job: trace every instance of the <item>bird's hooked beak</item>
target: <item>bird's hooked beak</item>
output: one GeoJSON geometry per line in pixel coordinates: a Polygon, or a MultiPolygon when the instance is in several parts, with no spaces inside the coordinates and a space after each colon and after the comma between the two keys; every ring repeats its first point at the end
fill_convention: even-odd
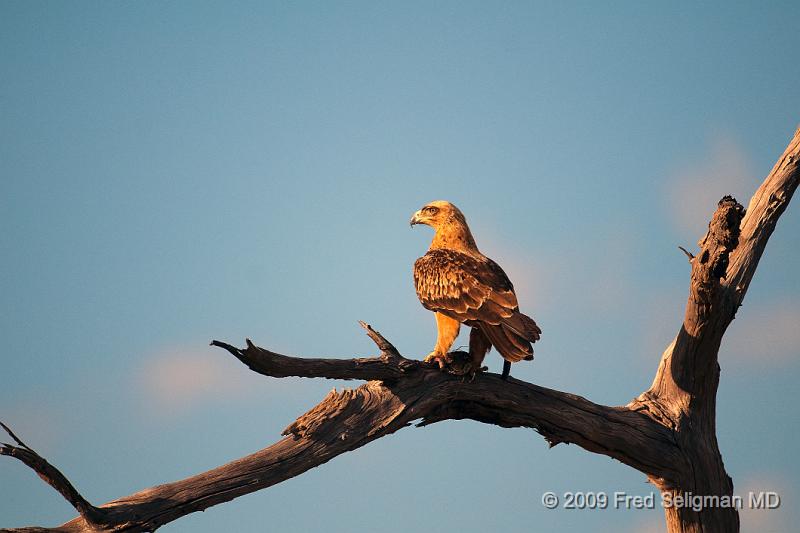
{"type": "Polygon", "coordinates": [[[419,210],[415,212],[410,221],[410,226],[413,227],[414,225],[423,223],[421,210],[419,210]]]}

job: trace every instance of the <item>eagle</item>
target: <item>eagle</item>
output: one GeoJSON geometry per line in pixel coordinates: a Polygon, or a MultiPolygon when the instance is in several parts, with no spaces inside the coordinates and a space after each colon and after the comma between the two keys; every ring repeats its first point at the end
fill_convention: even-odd
{"type": "Polygon", "coordinates": [[[534,320],[520,311],[512,283],[499,265],[479,251],[462,212],[452,202],[432,201],[414,213],[410,221],[411,226],[422,224],[433,227],[435,234],[427,253],[415,261],[413,270],[416,293],[423,307],[434,312],[437,326],[437,340],[434,350],[425,358],[425,362],[436,362],[441,369],[452,363],[448,351],[457,337],[462,323],[470,327],[468,368],[472,375],[479,369],[488,351],[494,346],[504,360],[503,379],[508,379],[511,363],[533,359],[532,343],[540,339],[541,330],[534,320]]]}

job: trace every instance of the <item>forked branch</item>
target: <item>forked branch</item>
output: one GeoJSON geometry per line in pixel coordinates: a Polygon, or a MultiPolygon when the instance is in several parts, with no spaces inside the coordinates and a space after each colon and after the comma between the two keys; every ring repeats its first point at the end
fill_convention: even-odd
{"type": "MultiPolygon", "coordinates": [[[[471,419],[506,427],[529,427],[537,430],[553,445],[562,442],[578,444],[590,451],[605,454],[659,478],[674,478],[682,461],[669,431],[648,417],[625,408],[598,405],[578,396],[511,379],[504,381],[496,374],[480,374],[471,382],[428,364],[403,358],[385,338],[365,324],[369,335],[382,351],[379,357],[351,359],[307,359],[282,355],[258,347],[249,342],[243,350],[215,340],[212,344],[226,349],[255,371],[272,376],[294,376],[372,380],[353,390],[332,391],[324,400],[284,430],[285,438],[259,452],[201,474],[183,480],[154,487],[108,503],[100,507],[109,530],[140,531],[151,530],[185,515],[273,485],[411,424],[426,425],[449,419],[471,419]]],[[[88,531],[88,520],[83,516],[61,526],[61,531],[88,531]]]]}
{"type": "Polygon", "coordinates": [[[73,506],[87,523],[99,527],[105,523],[105,514],[103,510],[92,505],[78,492],[67,478],[55,467],[48,462],[35,451],[24,443],[6,424],[0,421],[0,425],[16,444],[0,443],[0,455],[14,457],[35,471],[40,478],[56,490],[73,506]]]}

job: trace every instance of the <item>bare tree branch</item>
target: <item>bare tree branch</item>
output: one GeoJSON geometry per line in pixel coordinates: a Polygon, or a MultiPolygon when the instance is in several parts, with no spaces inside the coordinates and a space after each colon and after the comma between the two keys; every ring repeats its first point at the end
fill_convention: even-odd
{"type": "Polygon", "coordinates": [[[787,207],[800,182],[800,128],[797,128],[793,138],[767,177],[752,197],[741,225],[739,245],[731,254],[725,286],[729,292],[728,296],[734,299],[733,303],[737,306],[741,304],[769,239],[777,224],[779,218],[787,207]]]}
{"type": "Polygon", "coordinates": [[[403,358],[385,338],[364,322],[359,323],[382,352],[381,357],[348,359],[322,358],[299,358],[283,355],[256,346],[246,338],[246,348],[240,349],[223,342],[215,340],[210,345],[224,348],[255,372],[268,376],[281,378],[290,376],[350,380],[390,380],[402,377],[410,370],[422,365],[432,369],[433,365],[403,358]]]}
{"type": "MultiPolygon", "coordinates": [[[[716,397],[719,381],[718,351],[724,334],[742,302],[768,240],[800,181],[800,127],[785,151],[752,198],[746,213],[732,197],[723,197],[709,225],[708,233],[698,244],[702,250],[691,260],[692,270],[689,295],[682,327],[672,344],[664,352],[651,388],[630,404],[633,409],[646,413],[675,430],[676,442],[690,466],[677,485],[661,485],[662,490],[674,493],[683,491],[695,494],[729,496],[733,494],[733,482],[725,470],[716,435],[716,397]]],[[[738,513],[732,508],[709,508],[697,513],[689,508],[666,508],[667,525],[670,532],[709,531],[739,531],[738,513]]]]}
{"type": "MultiPolygon", "coordinates": [[[[665,397],[671,405],[674,419],[688,406],[688,399],[673,401],[675,396],[684,394],[697,395],[712,399],[711,404],[704,402],[709,407],[713,407],[718,381],[717,355],[722,337],[741,304],[767,242],[800,181],[800,128],[798,128],[788,146],[770,173],[751,199],[747,213],[732,197],[723,198],[709,226],[708,234],[698,243],[701,250],[692,263],[692,277],[683,325],[673,344],[665,351],[653,384],[647,394],[651,398],[665,397]]],[[[705,419],[714,420],[713,412],[705,419]]]]}
{"type": "Polygon", "coordinates": [[[60,493],[79,513],[86,522],[95,526],[102,526],[105,522],[105,512],[92,505],[80,494],[63,474],[17,437],[6,424],[0,421],[0,426],[17,444],[0,443],[0,455],[14,457],[35,471],[43,481],[47,483],[60,493]]]}
{"type": "Polygon", "coordinates": [[[682,246],[678,246],[679,249],[686,255],[689,262],[691,263],[695,256],[687,250],[682,246]]]}
{"type": "MultiPolygon", "coordinates": [[[[529,427],[537,430],[553,445],[561,442],[578,444],[588,450],[610,456],[658,478],[675,479],[682,461],[668,430],[647,417],[623,407],[609,407],[595,404],[579,396],[548,389],[511,378],[507,382],[494,374],[479,374],[472,382],[429,365],[404,359],[380,334],[365,326],[375,342],[385,350],[380,357],[363,359],[306,359],[281,355],[249,344],[243,351],[221,342],[213,343],[233,353],[247,366],[267,375],[360,379],[381,376],[384,381],[371,381],[353,390],[333,391],[319,404],[299,418],[284,431],[286,438],[256,453],[215,469],[183,480],[154,487],[108,503],[101,507],[115,530],[136,531],[150,530],[185,515],[273,485],[417,421],[425,425],[448,419],[472,419],[505,427],[529,427]]],[[[78,518],[62,526],[64,531],[86,531],[86,519],[78,518]]],[[[455,352],[455,356],[469,357],[466,353],[455,352]]]]}

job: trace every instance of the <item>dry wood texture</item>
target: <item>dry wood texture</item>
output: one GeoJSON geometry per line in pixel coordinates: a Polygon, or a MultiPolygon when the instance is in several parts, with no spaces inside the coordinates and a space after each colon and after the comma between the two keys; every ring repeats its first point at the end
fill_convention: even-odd
{"type": "MultiPolygon", "coordinates": [[[[381,351],[380,357],[353,359],[313,359],[284,356],[253,345],[249,340],[243,350],[217,340],[211,343],[230,352],[255,372],[279,378],[288,376],[366,380],[359,388],[333,392],[284,430],[285,437],[270,447],[217,468],[176,482],[155,486],[96,507],[84,499],[63,475],[3,425],[15,444],[1,444],[0,454],[18,458],[58,491],[78,510],[78,517],[56,528],[21,528],[12,531],[150,531],[181,517],[279,483],[415,422],[425,425],[448,419],[471,419],[503,427],[528,427],[536,430],[552,445],[572,442],[591,452],[607,455],[646,474],[659,489],[668,493],[691,492],[696,495],[732,495],[734,485],[725,470],[716,440],[715,411],[719,372],[717,356],[722,336],[741,304],[767,242],[799,183],[800,128],[777,163],[751,200],[747,211],[731,197],[722,198],[695,255],[688,254],[692,266],[689,294],[682,328],[663,354],[652,386],[626,406],[601,406],[579,396],[481,372],[472,382],[423,362],[404,358],[388,341],[370,327],[361,323],[381,351]]],[[[738,531],[738,515],[735,509],[706,508],[699,512],[684,508],[666,509],[667,529],[671,532],[738,531]]],[[[469,355],[455,352],[455,366],[469,355]]]]}

